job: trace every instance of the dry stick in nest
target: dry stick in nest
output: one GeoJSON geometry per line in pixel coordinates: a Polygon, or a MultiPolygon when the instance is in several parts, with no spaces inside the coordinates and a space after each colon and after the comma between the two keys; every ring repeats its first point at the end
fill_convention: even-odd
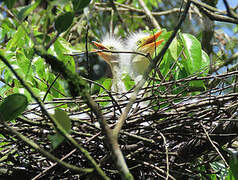
{"type": "MultiPolygon", "coordinates": [[[[68,140],[77,148],[84,154],[94,167],[98,173],[102,178],[107,179],[109,179],[97,164],[96,162],[83,147],[78,144],[69,134],[65,132],[61,125],[55,123],[57,123],[53,118],[46,110],[41,102],[33,92],[26,84],[22,79],[12,67],[6,59],[1,55],[0,54],[0,58],[13,73],[23,86],[31,95],[36,101],[40,107],[42,111],[42,113],[46,115],[51,121],[53,123],[54,123],[56,129],[68,140]]],[[[47,157],[55,161],[68,168],[75,169],[73,170],[79,171],[83,171],[83,169],[60,161],[51,154],[44,150],[39,147],[38,145],[31,141],[27,138],[7,125],[7,123],[3,122],[6,127],[12,132],[17,135],[20,139],[27,143],[32,147],[37,150],[38,150],[47,157]]],[[[56,58],[50,55],[49,56],[41,54],[43,57],[52,58],[49,60],[52,60],[56,58]]]]}
{"type": "Polygon", "coordinates": [[[163,57],[169,46],[175,37],[182,24],[185,19],[189,9],[190,5],[190,1],[188,1],[188,2],[186,5],[185,10],[180,20],[173,33],[168,40],[158,55],[158,56],[155,57],[147,70],[144,75],[143,78],[138,84],[135,89],[135,92],[133,93],[129,103],[127,105],[125,110],[120,117],[118,122],[116,125],[116,126],[113,131],[114,137],[118,138],[119,133],[126,119],[131,108],[133,104],[136,99],[136,97],[139,92],[139,91],[143,86],[147,79],[149,75],[149,74],[154,67],[161,62],[161,58],[163,57]]]}

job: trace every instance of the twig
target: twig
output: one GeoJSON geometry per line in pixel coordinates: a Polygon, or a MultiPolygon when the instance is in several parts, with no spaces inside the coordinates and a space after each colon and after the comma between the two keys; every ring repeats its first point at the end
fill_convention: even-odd
{"type": "Polygon", "coordinates": [[[224,3],[227,11],[227,15],[234,18],[238,18],[238,14],[235,13],[230,7],[227,1],[228,0],[223,0],[224,3]]]}
{"type": "Polygon", "coordinates": [[[139,2],[141,6],[144,10],[146,15],[148,16],[154,27],[160,30],[161,28],[157,21],[156,20],[153,16],[150,10],[148,9],[143,0],[139,0],[139,2]]]}
{"type": "MultiPolygon", "coordinates": [[[[42,175],[43,175],[48,171],[57,165],[57,163],[52,164],[50,167],[49,167],[43,171],[39,173],[39,174],[32,178],[32,180],[36,180],[41,177],[42,179],[42,175]]],[[[60,161],[62,161],[67,158],[74,153],[77,149],[73,149],[72,151],[60,159],[60,161]]]]}
{"type": "Polygon", "coordinates": [[[208,133],[204,127],[202,123],[203,122],[200,122],[201,126],[202,126],[203,130],[206,135],[207,138],[216,151],[219,155],[223,161],[227,169],[229,166],[222,154],[221,154],[219,150],[213,142],[210,137],[208,133]]]}
{"type": "Polygon", "coordinates": [[[227,22],[232,23],[238,24],[238,19],[236,18],[230,17],[225,15],[229,15],[227,13],[224,15],[217,14],[214,12],[218,12],[220,11],[215,8],[204,3],[199,2],[196,0],[191,0],[191,2],[197,6],[200,10],[212,20],[219,21],[227,22]]]}
{"type": "Polygon", "coordinates": [[[170,44],[171,44],[183,22],[185,19],[190,6],[190,1],[188,1],[186,5],[185,10],[178,24],[174,30],[173,34],[170,37],[158,55],[158,56],[155,57],[149,67],[145,73],[143,77],[144,77],[138,84],[136,87],[134,92],[131,97],[129,102],[126,107],[126,108],[120,117],[118,121],[118,122],[113,130],[114,136],[118,137],[120,131],[124,123],[131,108],[133,104],[136,99],[137,95],[138,94],[141,87],[143,87],[143,86],[147,79],[149,75],[149,74],[154,67],[156,67],[157,64],[160,64],[159,61],[164,55],[170,44]]]}
{"type": "Polygon", "coordinates": [[[110,0],[111,5],[116,14],[117,14],[119,21],[122,25],[122,26],[126,32],[126,33],[130,33],[129,32],[128,28],[122,19],[120,13],[118,12],[113,0],[110,0]]]}
{"type": "Polygon", "coordinates": [[[46,50],[48,50],[52,44],[56,41],[60,34],[58,31],[55,36],[54,36],[52,40],[51,38],[51,40],[45,47],[46,50]]]}
{"type": "Polygon", "coordinates": [[[167,168],[166,175],[166,180],[168,180],[169,176],[169,162],[168,151],[167,142],[165,136],[164,137],[163,133],[159,132],[159,133],[163,139],[164,143],[165,150],[166,156],[166,170],[167,168]]]}
{"type": "MultiPolygon", "coordinates": [[[[0,54],[0,58],[13,73],[19,81],[23,86],[30,94],[36,101],[40,107],[42,111],[42,113],[48,117],[55,126],[58,131],[68,140],[83,153],[92,164],[97,171],[101,176],[101,177],[106,179],[107,178],[103,171],[101,169],[97,164],[95,161],[84,148],[79,145],[67,132],[65,132],[64,128],[62,128],[60,124],[56,121],[54,119],[51,115],[47,112],[42,103],[29,87],[26,84],[22,79],[12,67],[7,60],[7,59],[0,54]]],[[[53,62],[56,63],[56,62],[57,61],[53,62]]]]}
{"type": "Polygon", "coordinates": [[[48,158],[56,162],[64,167],[65,167],[78,172],[90,173],[94,171],[93,170],[92,168],[80,168],[73,165],[67,163],[57,158],[47,151],[46,151],[39,146],[28,138],[23,135],[17,131],[13,128],[8,125],[5,121],[1,121],[6,128],[8,129],[20,138],[20,139],[28,144],[33,148],[38,151],[42,154],[46,156],[48,158]]]}
{"type": "Polygon", "coordinates": [[[113,97],[111,92],[107,90],[104,86],[96,82],[86,78],[81,78],[83,79],[94,84],[98,85],[99,87],[103,88],[103,89],[108,95],[111,99],[113,104],[115,104],[118,108],[121,114],[122,112],[122,111],[120,107],[114,97],[113,97]]]}

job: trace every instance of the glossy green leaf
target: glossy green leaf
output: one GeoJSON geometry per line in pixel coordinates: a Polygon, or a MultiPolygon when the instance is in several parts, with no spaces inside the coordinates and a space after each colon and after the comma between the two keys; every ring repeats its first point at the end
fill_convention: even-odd
{"type": "Polygon", "coordinates": [[[71,0],[73,5],[73,8],[75,12],[78,12],[84,8],[89,4],[91,0],[71,0]]]}
{"type": "Polygon", "coordinates": [[[16,0],[5,0],[5,1],[6,6],[10,9],[13,8],[14,4],[15,4],[16,0]]]}
{"type": "Polygon", "coordinates": [[[74,16],[73,13],[69,12],[67,12],[57,17],[57,19],[55,21],[55,27],[58,32],[61,33],[65,31],[69,28],[73,21],[74,16]]]}
{"type": "Polygon", "coordinates": [[[29,74],[31,70],[31,64],[30,60],[26,58],[25,54],[21,51],[16,51],[16,54],[17,64],[21,69],[26,76],[24,78],[28,75],[29,75],[29,74]]]}
{"type": "Polygon", "coordinates": [[[35,70],[39,78],[46,80],[46,69],[44,60],[41,58],[36,58],[38,59],[34,59],[33,62],[35,64],[33,64],[35,68],[35,70]]]}
{"type": "Polygon", "coordinates": [[[193,35],[184,33],[182,34],[180,34],[180,36],[182,40],[184,47],[184,56],[185,62],[184,60],[184,65],[186,69],[189,74],[193,74],[197,72],[201,69],[202,65],[202,54],[201,45],[200,43],[193,35]]]}
{"type": "Polygon", "coordinates": [[[28,102],[26,96],[22,94],[12,94],[5,98],[1,104],[0,105],[0,116],[1,120],[5,121],[9,121],[14,119],[20,115],[25,110],[28,105],[28,102]]]}
{"type": "Polygon", "coordinates": [[[14,35],[12,39],[8,42],[7,46],[7,50],[11,50],[14,51],[18,48],[23,47],[24,43],[25,44],[27,40],[26,34],[23,28],[21,27],[23,26],[19,26],[19,28],[18,28],[16,33],[14,35]]]}
{"type": "MultiPolygon", "coordinates": [[[[207,58],[205,54],[204,55],[204,59],[203,61],[202,54],[203,54],[202,51],[200,42],[192,35],[183,33],[184,34],[180,34],[184,47],[184,54],[182,58],[182,62],[185,68],[188,75],[192,75],[196,73],[198,73],[203,70],[204,67],[207,66],[207,58]]],[[[188,83],[191,85],[189,86],[198,87],[204,87],[204,85],[203,81],[192,81],[188,83]]],[[[205,74],[203,73],[198,76],[204,76],[205,74]]]]}
{"type": "MultiPolygon", "coordinates": [[[[71,120],[68,116],[66,112],[60,109],[56,109],[55,112],[54,117],[54,121],[57,127],[62,130],[65,134],[69,133],[71,129],[71,120]]],[[[56,131],[56,134],[53,135],[48,137],[50,139],[52,146],[53,150],[54,149],[60,145],[64,140],[64,136],[62,136],[60,132],[56,131]]]]}
{"type": "Polygon", "coordinates": [[[210,59],[206,52],[202,50],[202,64],[203,72],[207,74],[209,71],[210,59]]]}
{"type": "Polygon", "coordinates": [[[22,21],[36,8],[37,8],[41,1],[42,0],[36,0],[35,2],[31,4],[20,8],[19,13],[18,11],[17,18],[20,20],[18,21],[22,21]]]}

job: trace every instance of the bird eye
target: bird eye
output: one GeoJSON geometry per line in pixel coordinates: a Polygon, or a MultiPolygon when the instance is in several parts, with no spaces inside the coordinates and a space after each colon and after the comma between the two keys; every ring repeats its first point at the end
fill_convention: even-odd
{"type": "Polygon", "coordinates": [[[108,48],[111,50],[115,50],[115,48],[111,46],[108,48]]]}
{"type": "Polygon", "coordinates": [[[137,41],[137,45],[140,45],[142,42],[143,41],[139,40],[137,41]]]}

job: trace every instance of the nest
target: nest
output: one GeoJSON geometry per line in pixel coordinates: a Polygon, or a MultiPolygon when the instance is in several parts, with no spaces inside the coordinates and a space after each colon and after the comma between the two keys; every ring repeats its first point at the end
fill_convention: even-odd
{"type": "MultiPolygon", "coordinates": [[[[176,81],[168,81],[157,83],[143,88],[140,92],[130,111],[125,124],[120,132],[119,143],[127,164],[135,179],[163,179],[167,177],[170,179],[185,179],[189,177],[196,179],[206,177],[212,173],[217,173],[220,171],[208,170],[213,168],[207,168],[204,171],[201,167],[211,167],[212,162],[220,162],[225,165],[227,164],[230,156],[223,148],[234,148],[238,130],[238,125],[236,121],[237,113],[237,102],[238,94],[236,88],[238,83],[231,81],[238,74],[238,70],[224,74],[215,76],[199,77],[196,76],[176,81]],[[215,88],[204,90],[198,93],[189,87],[189,82],[198,80],[205,82],[209,88],[209,84],[216,84],[215,88]]],[[[44,156],[35,149],[30,146],[4,127],[2,125],[1,130],[1,154],[0,169],[2,174],[20,177],[22,175],[26,179],[100,179],[96,172],[87,174],[76,172],[61,166],[44,156]]],[[[46,107],[51,110],[57,107],[66,110],[72,121],[72,127],[71,136],[81,145],[85,148],[108,176],[113,179],[120,179],[120,175],[111,156],[111,152],[108,147],[107,142],[94,114],[90,110],[80,97],[75,99],[69,98],[54,99],[54,101],[45,103],[46,107]]],[[[60,159],[66,162],[82,168],[88,168],[92,166],[82,154],[79,150],[72,146],[69,142],[65,141],[53,150],[48,136],[55,133],[53,125],[41,112],[35,103],[34,105],[22,115],[26,118],[18,118],[13,122],[9,122],[9,125],[60,159]]],[[[116,101],[112,100],[108,94],[92,96],[99,105],[110,126],[114,126],[128,102],[133,90],[129,92],[121,94],[112,93],[112,97],[116,97],[116,101]]]]}

